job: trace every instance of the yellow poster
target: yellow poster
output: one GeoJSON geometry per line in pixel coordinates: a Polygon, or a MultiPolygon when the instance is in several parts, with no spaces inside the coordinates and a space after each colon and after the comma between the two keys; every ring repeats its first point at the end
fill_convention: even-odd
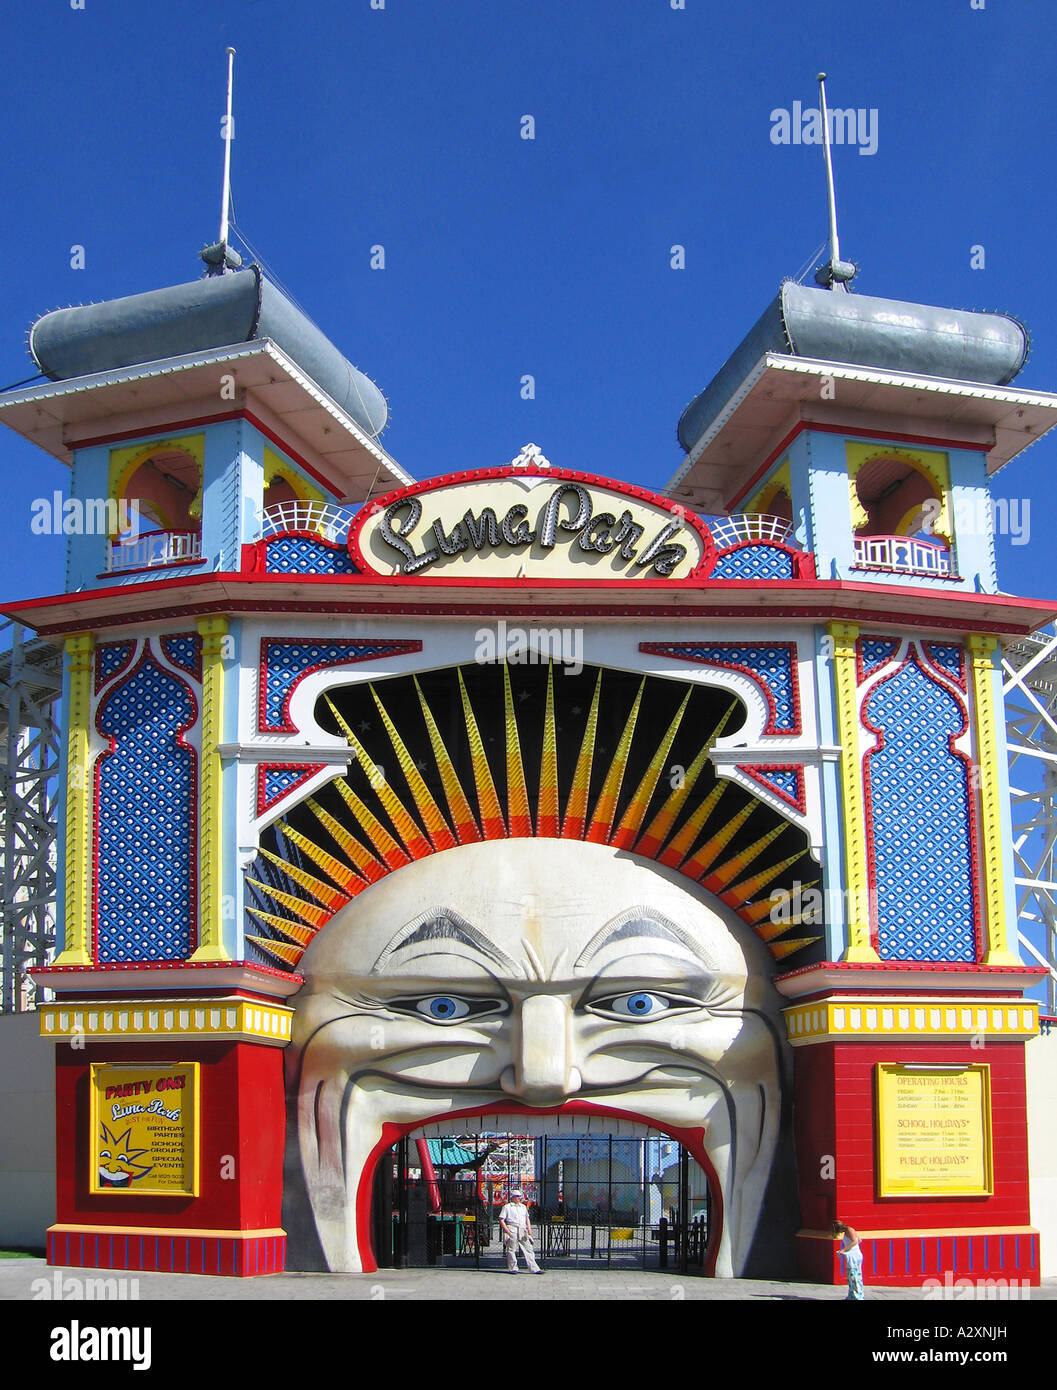
{"type": "Polygon", "coordinates": [[[117,1064],[92,1064],[90,1080],[92,1141],[90,1157],[90,1192],[97,1194],[126,1193],[198,1196],[199,1063],[131,1065],[117,1064]]]}
{"type": "Polygon", "coordinates": [[[878,1197],[990,1195],[993,1190],[989,1066],[982,1064],[923,1069],[895,1064],[878,1064],[876,1070],[878,1197]]]}

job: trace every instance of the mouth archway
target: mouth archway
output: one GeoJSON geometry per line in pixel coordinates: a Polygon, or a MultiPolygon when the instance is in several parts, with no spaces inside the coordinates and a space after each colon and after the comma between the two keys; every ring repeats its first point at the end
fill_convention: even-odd
{"type": "Polygon", "coordinates": [[[722,1185],[705,1149],[705,1127],[677,1127],[659,1122],[643,1114],[590,1102],[573,1100],[556,1107],[538,1108],[509,1103],[451,1111],[423,1121],[383,1124],[381,1137],[364,1164],[357,1187],[357,1226],[360,1256],[364,1273],[375,1272],[379,1267],[375,1223],[372,1218],[376,1184],[384,1158],[404,1139],[423,1141],[452,1135],[511,1133],[549,1141],[603,1138],[638,1141],[674,1141],[700,1169],[707,1187],[708,1210],[707,1235],[700,1257],[700,1274],[714,1278],[724,1221],[722,1185]]]}

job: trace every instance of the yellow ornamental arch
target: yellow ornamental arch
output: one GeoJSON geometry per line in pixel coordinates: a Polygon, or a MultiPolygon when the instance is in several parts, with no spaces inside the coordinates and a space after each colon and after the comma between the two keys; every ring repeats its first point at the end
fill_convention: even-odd
{"type": "MultiPolygon", "coordinates": [[[[869,524],[869,519],[858,493],[857,478],[864,466],[875,460],[888,459],[902,461],[923,476],[934,486],[939,502],[939,512],[932,525],[932,532],[953,546],[954,536],[951,515],[951,489],[949,455],[944,451],[912,450],[875,444],[849,443],[845,445],[848,470],[853,532],[858,533],[869,524]]],[[[915,506],[900,520],[900,532],[921,510],[920,506],[915,506]]]]}
{"type": "MultiPolygon", "coordinates": [[[[205,445],[205,433],[155,440],[146,445],[140,444],[110,450],[109,467],[109,496],[117,500],[119,517],[122,505],[127,499],[127,490],[137,470],[153,456],[166,451],[178,451],[186,454],[196,462],[198,473],[198,488],[189,508],[189,515],[196,520],[200,519],[205,445]]],[[[172,529],[174,520],[168,515],[160,515],[166,527],[172,529]]],[[[155,504],[160,514],[163,510],[155,504]]]]}

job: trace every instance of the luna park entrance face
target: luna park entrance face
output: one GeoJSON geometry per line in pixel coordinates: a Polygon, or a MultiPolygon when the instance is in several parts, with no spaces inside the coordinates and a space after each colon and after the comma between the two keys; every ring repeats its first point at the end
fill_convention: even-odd
{"type": "Polygon", "coordinates": [[[379,1267],[506,1269],[498,1215],[513,1192],[522,1192],[531,1220],[535,1257],[544,1269],[637,1269],[702,1274],[707,1266],[711,1202],[706,1175],[683,1146],[658,1132],[542,1135],[483,1130],[403,1139],[378,1163],[373,1193],[374,1245],[379,1267]]]}

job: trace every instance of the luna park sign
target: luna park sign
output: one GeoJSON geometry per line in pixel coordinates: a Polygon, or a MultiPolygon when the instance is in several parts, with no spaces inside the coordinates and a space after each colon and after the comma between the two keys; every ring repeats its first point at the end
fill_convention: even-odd
{"type": "Polygon", "coordinates": [[[395,491],[362,508],[349,532],[349,549],[360,570],[386,575],[518,579],[686,579],[698,574],[712,551],[711,536],[696,516],[654,494],[627,485],[555,468],[537,471],[507,468],[452,475],[395,491]]]}

